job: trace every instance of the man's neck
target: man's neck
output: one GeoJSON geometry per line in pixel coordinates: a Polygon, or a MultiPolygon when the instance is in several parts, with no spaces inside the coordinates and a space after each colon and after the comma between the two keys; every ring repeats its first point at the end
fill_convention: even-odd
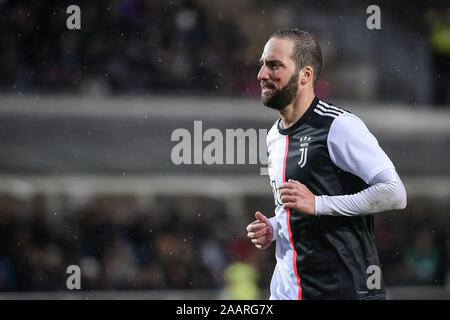
{"type": "Polygon", "coordinates": [[[296,98],[292,102],[292,103],[287,106],[279,111],[282,124],[284,129],[288,128],[294,124],[301,118],[313,101],[315,96],[312,90],[304,94],[298,94],[296,98]]]}

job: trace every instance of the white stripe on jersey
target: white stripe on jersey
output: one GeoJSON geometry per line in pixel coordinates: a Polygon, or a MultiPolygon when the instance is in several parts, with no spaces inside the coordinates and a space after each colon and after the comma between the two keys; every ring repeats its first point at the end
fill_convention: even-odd
{"type": "Polygon", "coordinates": [[[322,111],[323,113],[327,113],[332,114],[336,116],[338,116],[342,114],[343,113],[340,113],[334,110],[330,110],[318,104],[316,107],[316,109],[318,109],[322,111]]]}
{"type": "Polygon", "coordinates": [[[335,118],[339,117],[338,116],[334,114],[328,113],[324,113],[322,112],[318,109],[314,109],[314,112],[318,113],[320,115],[325,116],[329,116],[335,118]]]}
{"type": "Polygon", "coordinates": [[[325,107],[325,108],[332,109],[333,109],[341,113],[346,113],[346,111],[342,109],[336,107],[328,104],[321,100],[319,100],[319,104],[325,107]]]}

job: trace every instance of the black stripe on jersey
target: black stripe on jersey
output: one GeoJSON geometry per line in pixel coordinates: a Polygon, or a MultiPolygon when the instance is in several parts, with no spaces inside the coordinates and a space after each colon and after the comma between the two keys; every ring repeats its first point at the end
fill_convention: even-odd
{"type": "Polygon", "coordinates": [[[338,116],[343,113],[340,113],[337,111],[330,109],[326,109],[323,105],[319,104],[315,107],[320,110],[324,113],[327,113],[332,114],[338,116]]]}
{"type": "Polygon", "coordinates": [[[320,106],[321,106],[330,111],[339,112],[337,113],[343,114],[344,112],[344,110],[338,108],[332,105],[328,104],[327,104],[324,102],[320,100],[319,101],[320,106]]]}

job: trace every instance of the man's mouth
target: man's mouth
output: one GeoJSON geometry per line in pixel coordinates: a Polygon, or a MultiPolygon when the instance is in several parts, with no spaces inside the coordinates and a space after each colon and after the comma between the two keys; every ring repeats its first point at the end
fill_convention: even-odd
{"type": "Polygon", "coordinates": [[[262,93],[268,93],[273,91],[275,89],[272,86],[268,85],[262,85],[262,93]]]}

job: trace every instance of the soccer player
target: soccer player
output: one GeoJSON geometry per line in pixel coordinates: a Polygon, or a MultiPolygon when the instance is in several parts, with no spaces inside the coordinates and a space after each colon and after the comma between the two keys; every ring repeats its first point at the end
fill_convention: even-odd
{"type": "Polygon", "coordinates": [[[275,216],[269,219],[257,210],[255,214],[256,220],[247,226],[248,236],[257,248],[264,249],[276,240],[276,264],[270,287],[271,294],[270,299],[385,299],[386,295],[374,239],[374,212],[406,208],[406,192],[393,164],[363,122],[355,115],[320,99],[314,95],[314,86],[320,74],[323,60],[320,46],[315,38],[306,32],[295,29],[280,29],[274,33],[266,44],[260,60],[261,66],[258,76],[262,89],[261,100],[264,105],[279,111],[280,116],[267,135],[268,157],[268,171],[276,205],[275,216]]]}

